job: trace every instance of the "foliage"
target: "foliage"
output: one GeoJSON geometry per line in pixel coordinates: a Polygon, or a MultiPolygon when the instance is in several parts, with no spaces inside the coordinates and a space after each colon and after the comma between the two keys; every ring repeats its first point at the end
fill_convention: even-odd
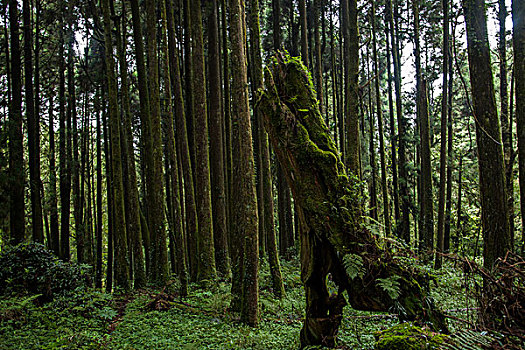
{"type": "Polygon", "coordinates": [[[387,292],[391,299],[395,300],[399,297],[401,292],[399,280],[401,276],[394,275],[386,278],[380,278],[376,279],[376,284],[386,292],[387,292]]]}
{"type": "Polygon", "coordinates": [[[9,247],[0,254],[0,294],[8,295],[11,294],[40,294],[39,301],[48,301],[64,293],[73,291],[79,288],[84,288],[90,284],[90,280],[87,267],[82,265],[72,264],[63,262],[57,258],[41,244],[35,243],[24,243],[13,247],[9,247]]]}

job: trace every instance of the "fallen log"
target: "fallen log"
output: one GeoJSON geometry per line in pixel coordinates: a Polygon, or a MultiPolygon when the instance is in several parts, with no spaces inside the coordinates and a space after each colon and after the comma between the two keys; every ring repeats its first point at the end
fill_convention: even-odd
{"type": "Polygon", "coordinates": [[[347,174],[339,152],[320,113],[310,74],[299,58],[294,58],[279,52],[265,71],[265,87],[259,91],[257,107],[263,116],[272,146],[284,172],[299,210],[301,250],[301,275],[307,300],[306,317],[301,333],[301,347],[312,345],[335,346],[337,332],[342,319],[342,311],[347,302],[342,292],[347,291],[349,304],[355,309],[374,311],[394,311],[406,320],[418,320],[432,324],[435,330],[446,332],[445,318],[434,306],[427,292],[429,277],[426,273],[405,262],[400,252],[395,253],[373,235],[363,224],[360,207],[361,198],[360,189],[361,183],[353,176],[347,174]],[[338,287],[338,292],[330,296],[327,286],[327,278],[331,278],[338,287]]]}

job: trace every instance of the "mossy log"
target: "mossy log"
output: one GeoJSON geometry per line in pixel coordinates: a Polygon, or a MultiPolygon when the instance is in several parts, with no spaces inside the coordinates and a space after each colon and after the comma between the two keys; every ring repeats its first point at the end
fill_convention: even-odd
{"type": "Polygon", "coordinates": [[[301,346],[314,345],[335,346],[336,335],[342,318],[342,311],[347,302],[342,293],[347,290],[350,305],[355,309],[375,311],[397,310],[405,319],[415,320],[419,319],[433,324],[436,329],[445,330],[444,317],[433,307],[425,287],[428,283],[428,276],[411,266],[395,255],[364,226],[361,218],[359,180],[347,174],[339,152],[320,113],[310,75],[299,59],[279,53],[265,71],[265,88],[261,90],[257,106],[264,117],[266,129],[277,157],[284,171],[299,210],[301,249],[301,272],[307,298],[306,319],[301,334],[301,346]],[[326,282],[329,274],[339,289],[337,294],[329,295],[326,282]],[[395,284],[395,293],[389,292],[380,282],[389,279],[395,284]]]}

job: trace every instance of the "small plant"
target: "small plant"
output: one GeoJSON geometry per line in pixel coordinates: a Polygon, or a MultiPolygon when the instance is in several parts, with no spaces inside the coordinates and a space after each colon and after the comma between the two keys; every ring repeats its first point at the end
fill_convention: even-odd
{"type": "Polygon", "coordinates": [[[380,278],[376,279],[376,281],[377,285],[385,291],[389,296],[392,300],[396,300],[399,298],[401,291],[400,284],[398,281],[400,277],[396,275],[394,275],[387,278],[380,278]]]}

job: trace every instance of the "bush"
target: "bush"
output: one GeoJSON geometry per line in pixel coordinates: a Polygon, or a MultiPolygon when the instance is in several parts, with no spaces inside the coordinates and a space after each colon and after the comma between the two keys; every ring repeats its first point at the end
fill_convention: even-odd
{"type": "Polygon", "coordinates": [[[44,302],[52,300],[55,296],[69,292],[79,288],[87,287],[90,283],[89,270],[89,266],[67,263],[63,262],[56,257],[40,243],[23,243],[13,247],[9,247],[0,254],[0,295],[5,295],[14,294],[18,295],[29,294],[40,294],[39,301],[44,302]]]}

